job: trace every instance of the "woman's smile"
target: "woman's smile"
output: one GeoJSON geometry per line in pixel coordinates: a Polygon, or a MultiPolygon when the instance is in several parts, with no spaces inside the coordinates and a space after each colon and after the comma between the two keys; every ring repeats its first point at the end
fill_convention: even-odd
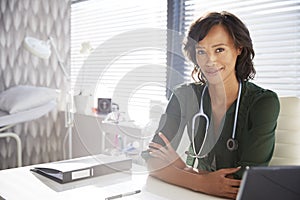
{"type": "Polygon", "coordinates": [[[219,67],[221,68],[216,68],[206,69],[204,72],[206,76],[215,76],[222,72],[224,69],[223,67],[219,67]]]}

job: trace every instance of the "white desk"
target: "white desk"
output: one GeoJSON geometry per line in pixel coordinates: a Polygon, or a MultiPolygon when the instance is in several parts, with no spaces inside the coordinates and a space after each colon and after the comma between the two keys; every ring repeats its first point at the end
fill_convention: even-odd
{"type": "Polygon", "coordinates": [[[104,200],[106,197],[140,189],[141,193],[121,198],[120,200],[137,199],[161,200],[168,199],[210,200],[211,199],[215,200],[221,198],[218,198],[195,192],[189,190],[165,183],[149,176],[145,168],[134,164],[131,174],[130,172],[117,173],[88,179],[65,184],[59,184],[51,180],[30,171],[29,172],[30,166],[0,171],[0,196],[5,199],[10,200],[16,200],[23,199],[27,200],[42,199],[49,199],[53,200],[60,199],[64,200],[68,199],[72,200],[77,199],[87,199],[104,200]]]}

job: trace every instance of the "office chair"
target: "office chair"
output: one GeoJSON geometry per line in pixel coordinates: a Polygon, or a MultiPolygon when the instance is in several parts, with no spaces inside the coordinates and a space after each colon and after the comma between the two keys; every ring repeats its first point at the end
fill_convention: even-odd
{"type": "Polygon", "coordinates": [[[300,153],[299,155],[300,149],[300,98],[296,97],[280,97],[280,106],[281,106],[279,115],[278,122],[275,134],[276,141],[275,142],[275,148],[272,160],[271,159],[270,165],[300,165],[300,153]]]}

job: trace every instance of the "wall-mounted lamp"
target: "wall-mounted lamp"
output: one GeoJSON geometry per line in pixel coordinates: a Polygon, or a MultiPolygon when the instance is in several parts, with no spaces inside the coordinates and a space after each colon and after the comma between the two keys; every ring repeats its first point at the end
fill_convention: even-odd
{"type": "Polygon", "coordinates": [[[72,91],[68,88],[70,88],[70,74],[69,74],[59,56],[56,46],[53,41],[53,40],[50,36],[47,41],[40,40],[32,37],[25,37],[24,41],[24,45],[26,49],[34,55],[40,58],[44,59],[48,59],[50,56],[52,52],[51,51],[51,46],[52,46],[59,65],[67,81],[66,97],[65,120],[65,127],[66,127],[68,131],[66,136],[69,137],[69,158],[72,158],[72,130],[74,118],[73,114],[74,112],[73,96],[72,91]]]}

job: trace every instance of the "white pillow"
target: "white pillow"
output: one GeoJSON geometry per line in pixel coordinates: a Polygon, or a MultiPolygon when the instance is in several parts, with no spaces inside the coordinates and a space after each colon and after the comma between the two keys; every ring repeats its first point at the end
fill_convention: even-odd
{"type": "Polygon", "coordinates": [[[0,110],[1,110],[5,111],[11,114],[26,110],[43,105],[49,102],[50,101],[56,100],[56,99],[58,95],[57,91],[54,89],[44,87],[40,87],[25,85],[20,85],[9,88],[1,93],[0,94],[0,110]]]}

